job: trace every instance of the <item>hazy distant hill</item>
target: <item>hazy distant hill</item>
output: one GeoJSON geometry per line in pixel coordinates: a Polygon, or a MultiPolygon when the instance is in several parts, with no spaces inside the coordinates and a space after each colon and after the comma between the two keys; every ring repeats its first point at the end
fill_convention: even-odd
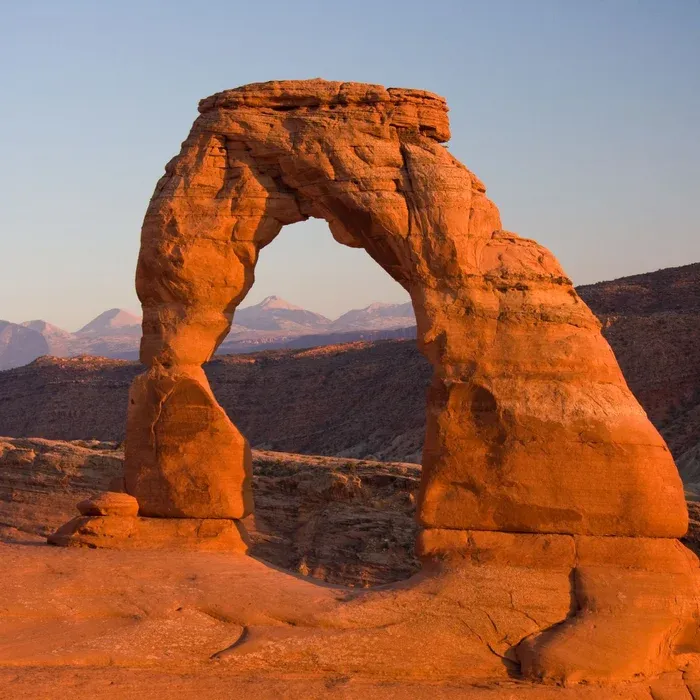
{"type": "Polygon", "coordinates": [[[251,330],[272,331],[291,331],[305,333],[316,332],[328,328],[331,323],[329,318],[293,305],[276,296],[269,296],[257,305],[237,309],[234,314],[234,324],[251,330]]]}
{"type": "Polygon", "coordinates": [[[132,335],[140,337],[141,333],[141,317],[119,308],[114,308],[102,313],[74,334],[78,336],[132,335]]]}
{"type": "Polygon", "coordinates": [[[56,356],[66,356],[69,352],[70,346],[73,335],[66,331],[43,320],[34,320],[20,324],[39,333],[43,336],[47,343],[49,354],[56,356]]]}
{"type": "Polygon", "coordinates": [[[415,318],[411,301],[403,304],[374,303],[363,309],[352,310],[342,315],[332,323],[332,329],[338,331],[365,330],[385,330],[397,328],[404,328],[415,324],[415,318]]]}
{"type": "MultiPolygon", "coordinates": [[[[373,304],[364,309],[350,311],[333,321],[320,314],[297,307],[276,296],[270,296],[258,304],[237,310],[231,330],[220,349],[219,354],[294,347],[308,347],[360,340],[412,337],[415,333],[400,330],[415,325],[411,304],[373,304]]],[[[73,334],[43,320],[31,320],[21,325],[42,335],[46,342],[46,346],[30,335],[15,331],[13,335],[12,356],[5,368],[26,364],[44,354],[62,357],[89,355],[118,359],[137,359],[141,334],[141,318],[126,310],[115,308],[104,312],[73,334]]],[[[9,350],[0,346],[0,361],[9,350]]]]}
{"type": "Polygon", "coordinates": [[[42,355],[49,354],[49,345],[41,333],[22,325],[0,320],[0,371],[23,365],[42,355]]]}
{"type": "Polygon", "coordinates": [[[243,332],[228,336],[217,351],[217,356],[222,355],[260,352],[266,350],[298,349],[352,343],[359,341],[372,341],[396,339],[412,339],[416,337],[416,329],[415,325],[402,328],[343,331],[299,335],[287,333],[265,333],[257,331],[243,332]]]}

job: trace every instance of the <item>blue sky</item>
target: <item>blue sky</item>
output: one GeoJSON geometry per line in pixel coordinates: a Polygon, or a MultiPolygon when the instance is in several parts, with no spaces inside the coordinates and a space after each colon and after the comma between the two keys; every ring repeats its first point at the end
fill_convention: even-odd
{"type": "MultiPolygon", "coordinates": [[[[478,0],[377,0],[258,2],[119,0],[5,0],[0,9],[1,168],[0,245],[0,317],[18,322],[39,317],[73,330],[108,307],[139,308],[132,286],[141,220],[156,181],[188,132],[200,98],[220,90],[255,81],[317,77],[429,89],[448,98],[453,135],[449,149],[482,179],[501,211],[505,228],[535,239],[552,249],[577,284],[700,260],[700,6],[699,0],[478,0]]],[[[406,296],[366,254],[335,244],[323,222],[313,221],[289,227],[262,253],[255,284],[245,305],[273,293],[330,317],[377,300],[402,302],[406,296]]]]}

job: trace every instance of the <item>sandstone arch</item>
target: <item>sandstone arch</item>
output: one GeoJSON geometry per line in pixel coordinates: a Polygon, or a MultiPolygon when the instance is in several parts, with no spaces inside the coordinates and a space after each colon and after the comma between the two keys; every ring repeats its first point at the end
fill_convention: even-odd
{"type": "MultiPolygon", "coordinates": [[[[252,510],[249,446],[214,399],[201,367],[225,336],[237,306],[251,287],[259,249],[272,242],[283,226],[311,217],[324,218],[339,243],[363,248],[411,294],[417,318],[419,346],[435,368],[429,397],[419,517],[423,530],[417,546],[428,567],[436,566],[445,582],[477,566],[514,567],[539,581],[540,572],[554,570],[566,586],[563,611],[532,628],[514,627],[500,640],[529,675],[572,680],[620,679],[673,667],[675,647],[694,638],[698,616],[696,560],[673,539],[685,533],[687,518],[681,482],[668,449],[629,390],[596,321],[549,250],[501,229],[499,214],[480,181],[440,144],[450,139],[446,104],[440,97],[422,91],[315,80],[256,84],[220,93],[200,102],[200,116],[156,187],[145,218],[136,281],[144,312],[141,360],[150,368],[135,381],[129,401],[125,487],[138,500],[141,516],[167,518],[240,519],[252,510]]],[[[486,591],[495,579],[478,574],[479,585],[486,591]]]]}
{"type": "MultiPolygon", "coordinates": [[[[502,231],[497,208],[486,198],[484,185],[440,144],[450,138],[445,101],[426,92],[327,81],[290,81],[247,86],[202,100],[199,116],[179,155],[168,164],[145,217],[136,286],[144,308],[143,362],[155,368],[138,384],[150,392],[180,376],[164,405],[213,401],[200,368],[226,334],[235,308],[251,287],[258,253],[286,225],[312,216],[326,219],[337,241],[364,249],[411,294],[419,325],[418,342],[436,369],[429,407],[420,520],[425,527],[598,535],[682,536],[687,524],[681,483],[668,449],[629,391],[595,318],[578,297],[552,254],[534,242],[502,231]]],[[[222,454],[220,438],[203,444],[201,431],[189,436],[199,453],[181,490],[157,462],[146,468],[152,444],[134,434],[149,422],[138,411],[129,428],[127,484],[147,515],[241,516],[251,505],[230,505],[230,488],[247,464],[242,440],[221,415],[216,430],[230,441],[222,454]],[[207,483],[207,504],[199,504],[199,487],[207,483]],[[202,449],[212,450],[211,460],[202,457],[202,449]],[[212,460],[231,463],[226,470],[212,460]]],[[[213,402],[208,417],[220,416],[213,402]]],[[[178,450],[186,437],[178,432],[178,450]]]]}

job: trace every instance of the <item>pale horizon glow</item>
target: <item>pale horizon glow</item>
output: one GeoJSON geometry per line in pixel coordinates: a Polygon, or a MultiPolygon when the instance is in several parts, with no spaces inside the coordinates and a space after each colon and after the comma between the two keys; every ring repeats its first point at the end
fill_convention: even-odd
{"type": "MultiPolygon", "coordinates": [[[[448,98],[453,137],[448,149],[485,182],[507,228],[550,247],[576,285],[700,261],[700,216],[696,202],[700,186],[700,4],[695,0],[620,0],[614,3],[565,3],[555,0],[473,2],[469,0],[404,1],[398,13],[392,3],[269,0],[263,4],[212,0],[203,6],[181,0],[126,0],[93,4],[85,0],[26,0],[3,5],[0,26],[1,87],[4,100],[0,138],[2,150],[0,226],[0,318],[18,323],[39,318],[72,332],[114,306],[140,313],[133,282],[141,222],[149,198],[166,162],[178,151],[196,115],[197,100],[225,88],[272,79],[323,77],[431,90],[448,98]]],[[[332,318],[375,301],[405,303],[409,296],[364,252],[336,244],[323,221],[314,220],[288,227],[261,254],[254,285],[242,306],[252,305],[271,295],[332,318]]]]}

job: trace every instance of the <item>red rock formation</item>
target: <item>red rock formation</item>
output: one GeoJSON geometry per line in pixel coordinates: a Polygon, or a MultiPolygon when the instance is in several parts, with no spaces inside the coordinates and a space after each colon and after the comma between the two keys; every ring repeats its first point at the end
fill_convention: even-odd
{"type": "MultiPolygon", "coordinates": [[[[428,93],[364,85],[307,81],[254,84],[202,100],[199,117],[179,156],[168,164],[145,218],[136,284],[144,307],[143,361],[175,376],[209,359],[231,324],[233,312],[252,285],[258,252],[287,224],[313,216],[325,218],[339,242],[364,248],[411,293],[419,324],[419,343],[436,368],[429,406],[420,517],[425,526],[600,535],[681,536],[687,524],[680,481],[667,448],[630,393],[595,318],[578,297],[553,256],[538,244],[501,231],[499,216],[479,180],[438,144],[450,137],[444,101],[428,93]]],[[[155,506],[129,476],[146,472],[139,450],[149,444],[133,436],[127,443],[127,485],[153,515],[172,513],[155,506]]],[[[139,399],[133,398],[132,413],[139,410],[139,399]]]]}
{"type": "MultiPolygon", "coordinates": [[[[532,676],[560,680],[621,680],[672,666],[675,645],[689,634],[697,612],[694,557],[686,557],[671,538],[684,535],[688,521],[680,478],[665,443],[630,392],[597,321],[547,249],[501,229],[500,218],[482,183],[440,144],[450,137],[444,100],[421,91],[315,80],[264,83],[223,92],[202,101],[199,116],[179,155],[167,165],[145,216],[136,283],[144,312],[141,360],[151,368],[135,381],[130,397],[126,452],[126,488],[146,515],[237,519],[249,512],[249,455],[248,446],[215,401],[201,367],[227,334],[236,308],[252,286],[258,253],[286,225],[311,217],[325,218],[338,242],[365,250],[410,293],[417,319],[419,346],[435,368],[429,398],[418,517],[425,529],[420,543],[428,571],[443,556],[430,582],[415,583],[398,609],[412,609],[425,593],[446,597],[457,579],[463,595],[470,581],[489,580],[498,566],[515,567],[536,577],[542,568],[556,568],[557,592],[574,613],[538,626],[506,625],[508,659],[532,676]],[[659,584],[660,566],[669,559],[678,577],[673,586],[659,584]],[[557,543],[552,552],[540,552],[540,538],[557,543]]],[[[379,619],[396,618],[396,592],[331,611],[358,629],[377,654],[379,619]]],[[[408,644],[426,636],[455,652],[445,664],[458,662],[458,632],[407,618],[389,646],[408,644]]]]}

